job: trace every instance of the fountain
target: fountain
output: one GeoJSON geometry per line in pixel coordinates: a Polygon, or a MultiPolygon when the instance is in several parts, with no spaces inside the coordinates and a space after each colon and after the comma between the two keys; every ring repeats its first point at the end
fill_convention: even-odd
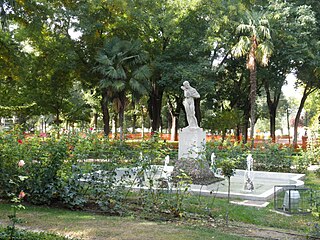
{"type": "Polygon", "coordinates": [[[244,190],[252,192],[254,190],[253,177],[253,159],[251,154],[250,153],[247,157],[247,168],[244,175],[244,190]]]}

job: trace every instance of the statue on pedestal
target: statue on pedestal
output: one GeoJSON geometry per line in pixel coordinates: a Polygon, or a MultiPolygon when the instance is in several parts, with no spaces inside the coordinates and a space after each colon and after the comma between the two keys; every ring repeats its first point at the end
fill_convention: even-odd
{"type": "Polygon", "coordinates": [[[180,171],[182,171],[188,176],[192,179],[193,184],[197,184],[204,185],[209,184],[216,181],[214,174],[211,170],[208,162],[205,155],[206,133],[204,130],[199,127],[197,119],[195,115],[195,103],[193,99],[200,98],[200,95],[195,88],[191,87],[188,81],[184,81],[181,88],[184,92],[184,98],[183,104],[185,108],[186,117],[187,117],[188,126],[184,128],[179,131],[179,141],[178,160],[175,164],[174,170],[172,176],[174,182],[179,181],[180,171]]]}

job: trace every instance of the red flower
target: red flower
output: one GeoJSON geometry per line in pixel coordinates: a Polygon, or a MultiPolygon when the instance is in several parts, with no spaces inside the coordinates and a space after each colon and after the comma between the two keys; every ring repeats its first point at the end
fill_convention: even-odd
{"type": "Polygon", "coordinates": [[[19,194],[18,198],[20,199],[24,198],[26,194],[25,195],[24,191],[21,191],[19,194]]]}
{"type": "Polygon", "coordinates": [[[20,138],[18,141],[19,144],[22,144],[23,142],[20,138]]]}

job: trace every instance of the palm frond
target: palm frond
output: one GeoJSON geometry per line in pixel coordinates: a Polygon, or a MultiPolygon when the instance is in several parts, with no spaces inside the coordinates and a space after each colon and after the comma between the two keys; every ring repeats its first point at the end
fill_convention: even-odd
{"type": "Polygon", "coordinates": [[[96,60],[99,64],[106,65],[112,65],[112,59],[111,59],[105,54],[101,52],[99,52],[96,58],[96,60]]]}
{"type": "Polygon", "coordinates": [[[112,88],[119,92],[125,89],[125,82],[124,82],[120,80],[115,80],[117,81],[113,81],[112,84],[112,88]]]}
{"type": "Polygon", "coordinates": [[[140,83],[140,82],[133,78],[132,77],[129,81],[129,84],[131,88],[133,91],[138,93],[142,95],[142,94],[146,94],[148,93],[146,88],[145,88],[143,84],[140,83]]]}
{"type": "Polygon", "coordinates": [[[113,79],[117,79],[119,74],[118,73],[117,69],[116,69],[112,66],[109,66],[103,70],[102,68],[101,73],[108,77],[108,78],[113,79]]]}
{"type": "Polygon", "coordinates": [[[250,48],[250,44],[251,42],[249,37],[245,36],[241,36],[238,42],[233,48],[231,52],[235,57],[239,57],[244,56],[246,55],[250,48]]]}
{"type": "Polygon", "coordinates": [[[151,77],[152,73],[150,67],[148,65],[144,65],[140,67],[133,72],[134,79],[135,78],[139,80],[147,80],[151,77]]]}
{"type": "Polygon", "coordinates": [[[252,30],[252,26],[249,24],[245,24],[244,23],[240,24],[236,29],[237,34],[238,33],[251,32],[252,30]]]}
{"type": "Polygon", "coordinates": [[[107,89],[111,87],[112,85],[112,83],[110,79],[106,78],[100,80],[100,85],[99,83],[100,88],[105,89],[107,89]]]}
{"type": "Polygon", "coordinates": [[[271,38],[270,29],[266,26],[260,25],[258,28],[259,34],[260,32],[264,40],[265,39],[269,39],[271,38]]]}
{"type": "Polygon", "coordinates": [[[263,43],[259,44],[257,49],[256,50],[256,58],[259,63],[261,63],[262,66],[267,66],[270,58],[273,51],[273,46],[271,42],[269,41],[264,41],[263,43]]]}

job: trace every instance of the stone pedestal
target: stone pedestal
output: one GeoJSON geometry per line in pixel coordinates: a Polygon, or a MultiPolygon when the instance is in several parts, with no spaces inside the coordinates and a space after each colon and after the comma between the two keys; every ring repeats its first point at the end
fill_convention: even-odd
{"type": "Polygon", "coordinates": [[[172,175],[173,182],[177,182],[181,180],[181,170],[191,178],[193,184],[208,185],[217,180],[212,172],[206,159],[204,153],[205,149],[206,137],[206,132],[202,129],[198,127],[194,128],[190,127],[187,127],[182,129],[179,133],[179,146],[178,159],[175,165],[172,175]]]}
{"type": "Polygon", "coordinates": [[[206,133],[202,128],[198,127],[195,128],[191,127],[186,127],[179,131],[179,144],[178,159],[180,160],[181,158],[190,159],[195,159],[199,158],[199,154],[204,151],[205,146],[206,142],[206,133]]]}

